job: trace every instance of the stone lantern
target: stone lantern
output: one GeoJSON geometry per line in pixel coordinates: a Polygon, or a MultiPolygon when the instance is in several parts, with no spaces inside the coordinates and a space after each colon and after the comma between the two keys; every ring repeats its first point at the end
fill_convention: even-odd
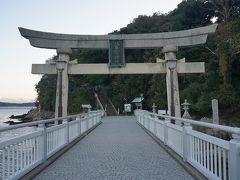
{"type": "Polygon", "coordinates": [[[156,113],[156,109],[157,105],[156,107],[155,103],[153,103],[152,110],[153,113],[156,113]]]}
{"type": "Polygon", "coordinates": [[[191,104],[187,102],[187,98],[186,100],[185,98],[184,103],[180,104],[184,107],[182,109],[184,110],[184,114],[183,114],[182,118],[191,119],[192,119],[188,111],[189,109],[189,107],[191,104]]]}

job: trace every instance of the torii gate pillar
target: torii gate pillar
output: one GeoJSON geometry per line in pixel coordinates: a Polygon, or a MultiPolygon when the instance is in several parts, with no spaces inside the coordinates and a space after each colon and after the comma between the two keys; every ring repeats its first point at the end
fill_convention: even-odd
{"type": "MultiPolygon", "coordinates": [[[[173,91],[173,101],[175,112],[176,113],[170,116],[181,117],[180,101],[179,94],[178,78],[177,65],[176,67],[173,71],[173,91]]],[[[176,46],[172,45],[167,45],[169,46],[164,46],[162,51],[165,55],[165,61],[170,60],[176,60],[176,53],[178,50],[178,48],[176,46]]],[[[169,67],[168,68],[168,63],[166,63],[166,72],[167,70],[166,79],[167,94],[168,106],[168,110],[170,114],[171,104],[171,87],[170,72],[171,74],[169,67]]]]}
{"type": "MultiPolygon", "coordinates": [[[[68,77],[68,63],[70,60],[70,55],[72,54],[72,50],[69,48],[59,48],[57,49],[58,59],[59,59],[63,61],[66,61],[66,64],[64,69],[62,73],[62,116],[67,116],[68,98],[68,87],[69,82],[68,77]]],[[[60,73],[58,72],[57,86],[56,91],[56,95],[55,112],[55,117],[58,117],[58,113],[59,99],[59,89],[60,73]]]]}

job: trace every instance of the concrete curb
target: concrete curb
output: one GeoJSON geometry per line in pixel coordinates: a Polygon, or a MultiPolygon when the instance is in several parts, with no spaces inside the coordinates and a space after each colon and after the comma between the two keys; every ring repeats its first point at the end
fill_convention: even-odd
{"type": "Polygon", "coordinates": [[[179,163],[193,178],[197,180],[205,180],[209,179],[207,178],[203,175],[196,169],[188,163],[183,161],[182,157],[181,157],[171,149],[168,147],[160,140],[151,132],[138,122],[137,123],[150,137],[160,145],[163,149],[179,163]]]}
{"type": "Polygon", "coordinates": [[[102,123],[101,120],[100,122],[85,132],[80,136],[76,139],[74,140],[62,149],[49,158],[48,158],[46,162],[43,162],[43,163],[39,165],[28,173],[19,179],[24,180],[28,180],[32,179],[40,173],[46,168],[59,158],[61,156],[74,146],[77,143],[90,133],[98,126],[102,123]]]}

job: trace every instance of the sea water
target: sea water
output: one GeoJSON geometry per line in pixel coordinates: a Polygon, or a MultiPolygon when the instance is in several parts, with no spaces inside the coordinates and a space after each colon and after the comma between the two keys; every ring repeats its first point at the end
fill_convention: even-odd
{"type": "MultiPolygon", "coordinates": [[[[10,126],[4,122],[12,120],[11,121],[19,122],[19,120],[15,119],[10,119],[9,117],[13,115],[21,115],[26,113],[34,107],[23,106],[25,107],[19,107],[15,106],[17,107],[0,107],[0,129],[1,127],[10,126]]],[[[30,133],[36,130],[36,128],[32,127],[24,127],[26,128],[21,128],[9,131],[1,132],[0,133],[0,142],[9,139],[29,133],[30,133]]]]}

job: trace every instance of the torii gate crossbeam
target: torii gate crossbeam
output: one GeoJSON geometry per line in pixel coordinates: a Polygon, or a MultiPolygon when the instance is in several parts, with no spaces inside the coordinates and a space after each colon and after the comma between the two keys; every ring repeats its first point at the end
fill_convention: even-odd
{"type": "MultiPolygon", "coordinates": [[[[68,74],[76,75],[77,74],[109,74],[163,74],[167,73],[166,63],[127,63],[125,67],[123,68],[109,68],[108,64],[69,64],[68,69],[68,74]]],[[[196,62],[192,63],[178,63],[177,70],[177,72],[182,74],[185,73],[204,73],[205,71],[205,67],[203,62],[196,62]]],[[[32,67],[32,74],[57,74],[56,65],[54,64],[33,64],[32,67]]]]}

